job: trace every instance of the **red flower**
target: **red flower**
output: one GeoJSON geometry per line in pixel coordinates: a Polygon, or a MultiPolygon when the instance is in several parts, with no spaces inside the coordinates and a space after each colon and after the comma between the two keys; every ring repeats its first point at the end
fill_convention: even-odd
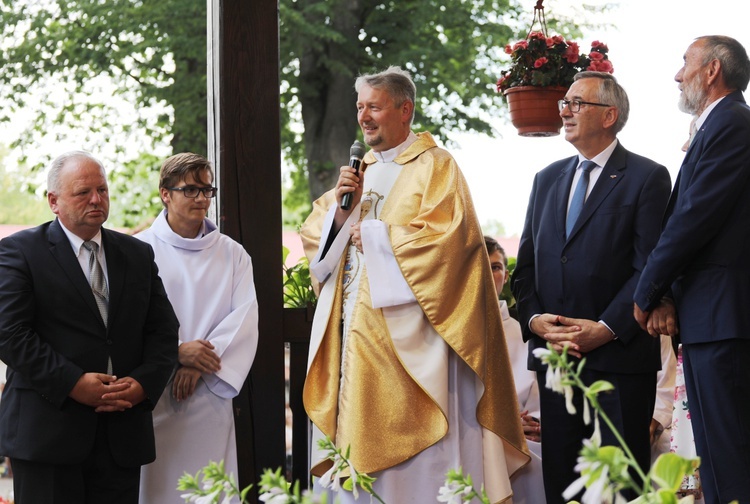
{"type": "Polygon", "coordinates": [[[608,47],[606,44],[599,41],[595,41],[593,42],[592,43],[592,49],[598,49],[607,52],[609,51],[608,47]]]}
{"type": "Polygon", "coordinates": [[[600,61],[591,61],[591,65],[586,70],[603,72],[609,73],[613,73],[613,66],[609,60],[604,60],[600,61]]]}
{"type": "Polygon", "coordinates": [[[608,59],[608,47],[604,43],[597,41],[593,43],[588,53],[581,53],[579,44],[573,41],[567,41],[560,35],[547,36],[541,31],[530,32],[526,39],[505,46],[505,53],[510,56],[511,65],[509,69],[502,71],[496,85],[498,92],[503,93],[512,87],[525,86],[558,86],[567,87],[571,85],[575,74],[583,70],[600,71],[612,73],[613,68],[608,59]]]}
{"type": "Polygon", "coordinates": [[[568,41],[568,46],[564,54],[564,57],[568,63],[577,63],[579,59],[579,47],[576,42],[568,41]]]}
{"type": "Polygon", "coordinates": [[[498,92],[502,92],[502,88],[503,84],[509,77],[508,75],[502,75],[498,80],[496,85],[497,87],[498,92]]]}

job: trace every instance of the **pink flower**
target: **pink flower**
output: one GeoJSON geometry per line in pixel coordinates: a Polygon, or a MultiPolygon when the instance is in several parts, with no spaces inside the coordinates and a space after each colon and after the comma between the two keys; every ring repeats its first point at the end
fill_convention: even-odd
{"type": "Polygon", "coordinates": [[[530,39],[534,39],[545,40],[546,36],[542,32],[536,31],[535,32],[531,32],[528,37],[530,39]]]}
{"type": "Polygon", "coordinates": [[[513,45],[512,51],[514,52],[520,49],[524,49],[524,50],[528,48],[528,43],[526,40],[522,40],[513,45]]]}
{"type": "Polygon", "coordinates": [[[602,53],[595,51],[591,51],[593,52],[589,53],[589,57],[592,61],[592,62],[596,61],[600,61],[604,60],[604,56],[602,53]]]}
{"type": "MultiPolygon", "coordinates": [[[[551,37],[552,45],[557,45],[562,44],[564,43],[564,39],[563,37],[559,35],[554,35],[556,36],[551,37]]],[[[552,47],[549,42],[550,39],[548,39],[548,47],[552,47]]]]}
{"type": "Polygon", "coordinates": [[[507,44],[504,49],[504,52],[507,54],[512,54],[513,50],[513,49],[510,44],[507,44]]]}
{"type": "Polygon", "coordinates": [[[549,60],[545,57],[540,57],[542,58],[538,58],[534,63],[534,68],[539,68],[546,64],[548,61],[549,60]]]}

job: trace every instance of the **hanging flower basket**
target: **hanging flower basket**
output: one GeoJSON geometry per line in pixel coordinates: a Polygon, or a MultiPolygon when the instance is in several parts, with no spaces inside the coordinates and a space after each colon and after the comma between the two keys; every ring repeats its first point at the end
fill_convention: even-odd
{"type": "Polygon", "coordinates": [[[507,89],[504,94],[509,106],[509,110],[512,124],[517,129],[520,136],[531,137],[546,137],[558,135],[562,124],[562,120],[559,114],[557,101],[564,98],[567,88],[558,86],[545,87],[529,86],[521,86],[507,89]]]}
{"type": "Polygon", "coordinates": [[[609,49],[606,44],[594,40],[589,53],[581,53],[577,42],[564,39],[561,35],[548,36],[542,0],[538,0],[534,10],[534,18],[526,39],[507,45],[504,52],[511,57],[511,66],[502,72],[496,84],[497,88],[509,105],[512,122],[522,136],[542,137],[558,135],[562,124],[558,108],[557,101],[563,98],[578,72],[587,70],[613,73],[613,67],[607,55],[609,49]],[[541,31],[533,31],[536,22],[541,23],[541,31]]]}

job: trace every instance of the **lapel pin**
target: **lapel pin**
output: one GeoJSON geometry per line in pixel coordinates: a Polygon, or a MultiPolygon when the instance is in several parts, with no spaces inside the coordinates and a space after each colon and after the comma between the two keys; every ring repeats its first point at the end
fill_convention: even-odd
{"type": "Polygon", "coordinates": [[[618,176],[616,175],[610,175],[611,180],[612,179],[614,179],[618,176]]]}

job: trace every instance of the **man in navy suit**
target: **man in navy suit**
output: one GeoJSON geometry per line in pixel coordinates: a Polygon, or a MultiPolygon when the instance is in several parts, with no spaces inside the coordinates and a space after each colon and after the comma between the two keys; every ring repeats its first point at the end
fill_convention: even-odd
{"type": "Polygon", "coordinates": [[[707,503],[750,502],[750,260],[750,110],[742,96],[750,78],[750,62],[746,51],[736,40],[721,35],[696,38],[685,53],[683,66],[675,77],[681,88],[680,110],[696,116],[696,129],[677,178],[664,221],[661,238],[649,257],[634,295],[636,320],[653,335],[676,333],[672,315],[676,306],[683,352],[685,380],[697,454],[701,457],[700,474],[707,503]]]}
{"type": "Polygon", "coordinates": [[[140,466],[155,459],[155,451],[151,412],[176,363],[178,323],[159,277],[151,247],[137,239],[101,227],[108,217],[109,201],[106,175],[102,164],[88,153],[76,151],[59,156],[52,164],[48,176],[48,202],[57,219],[32,229],[22,231],[0,241],[0,359],[8,365],[7,381],[0,404],[0,454],[10,457],[14,474],[14,491],[16,504],[110,503],[135,504],[138,500],[140,466]]]}
{"type": "MultiPolygon", "coordinates": [[[[659,342],[646,334],[632,318],[631,298],[647,256],[658,240],[661,219],[672,187],[667,169],[650,160],[626,150],[615,137],[625,124],[630,110],[626,92],[609,73],[581,72],[560,104],[566,138],[580,154],[553,163],[535,176],[512,285],[518,304],[524,340],[529,344],[529,367],[538,373],[542,422],[542,459],[547,503],[564,503],[563,492],[578,476],[573,469],[584,440],[593,434],[593,426],[584,424],[581,393],[575,394],[576,415],[568,414],[563,396],[546,388],[546,367],[530,353],[551,343],[558,353],[566,346],[573,359],[587,358],[582,378],[588,385],[599,379],[614,383],[614,392],[600,395],[601,406],[611,418],[644,469],[649,468],[649,429],[655,398],[656,374],[660,367],[659,342]]],[[[619,445],[612,432],[603,426],[603,445],[619,445]]]]}

